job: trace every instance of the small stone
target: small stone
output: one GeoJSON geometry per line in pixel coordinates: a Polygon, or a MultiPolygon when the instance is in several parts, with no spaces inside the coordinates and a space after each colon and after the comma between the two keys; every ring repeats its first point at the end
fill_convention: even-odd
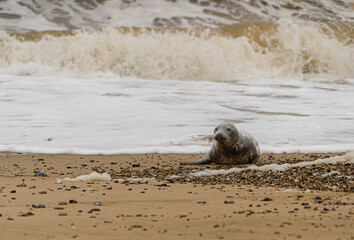
{"type": "Polygon", "coordinates": [[[14,219],[10,217],[6,220],[13,221],[14,221],[14,219]]]}
{"type": "Polygon", "coordinates": [[[32,207],[35,208],[44,208],[47,207],[43,204],[32,204],[32,207]]]}
{"type": "Polygon", "coordinates": [[[74,204],[76,204],[79,203],[75,200],[70,200],[69,203],[74,204]]]}
{"type": "Polygon", "coordinates": [[[33,176],[46,177],[47,177],[47,175],[46,171],[40,171],[34,174],[36,175],[33,176]]]}
{"type": "Polygon", "coordinates": [[[40,191],[39,194],[47,194],[47,192],[45,191],[40,191]]]}
{"type": "Polygon", "coordinates": [[[101,206],[102,204],[103,203],[99,201],[95,201],[94,203],[93,201],[93,205],[97,206],[101,206]]]}
{"type": "Polygon", "coordinates": [[[323,201],[321,197],[320,196],[316,196],[315,198],[315,202],[318,203],[322,203],[323,201]]]}
{"type": "Polygon", "coordinates": [[[57,179],[55,182],[55,184],[61,184],[62,182],[62,180],[61,179],[57,179]]]}
{"type": "Polygon", "coordinates": [[[260,201],[272,201],[274,200],[268,197],[265,198],[260,201]]]}
{"type": "Polygon", "coordinates": [[[234,204],[236,202],[232,200],[225,200],[224,203],[227,204],[234,204]]]}
{"type": "Polygon", "coordinates": [[[23,181],[22,183],[17,184],[17,187],[26,187],[26,185],[23,181]]]}
{"type": "Polygon", "coordinates": [[[134,163],[136,164],[132,164],[132,167],[140,167],[140,164],[138,163],[134,163]]]}
{"type": "Polygon", "coordinates": [[[82,187],[78,185],[76,186],[71,186],[71,189],[80,189],[82,187]]]}
{"type": "Polygon", "coordinates": [[[97,212],[102,210],[98,208],[94,208],[92,209],[87,213],[97,212]]]}
{"type": "Polygon", "coordinates": [[[16,193],[16,190],[12,190],[12,191],[9,192],[11,193],[16,193]]]}
{"type": "Polygon", "coordinates": [[[67,202],[59,202],[58,206],[59,205],[67,205],[67,202]]]}
{"type": "Polygon", "coordinates": [[[59,213],[58,216],[68,216],[68,214],[66,213],[59,213]]]}

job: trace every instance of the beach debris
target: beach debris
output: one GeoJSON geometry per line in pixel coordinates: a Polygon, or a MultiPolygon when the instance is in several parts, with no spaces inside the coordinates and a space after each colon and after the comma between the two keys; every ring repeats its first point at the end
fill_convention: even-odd
{"type": "Polygon", "coordinates": [[[32,204],[32,207],[35,208],[45,208],[46,207],[45,204],[32,204]]]}
{"type": "Polygon", "coordinates": [[[44,171],[40,171],[34,174],[36,175],[33,176],[42,177],[47,177],[47,172],[43,170],[44,171]]]}
{"type": "Polygon", "coordinates": [[[179,216],[179,218],[183,218],[187,217],[187,213],[181,213],[179,216]]]}
{"type": "Polygon", "coordinates": [[[86,175],[88,174],[78,176],[74,178],[65,178],[61,180],[70,181],[111,181],[111,176],[106,172],[105,172],[101,174],[96,172],[91,172],[93,173],[86,175]]]}

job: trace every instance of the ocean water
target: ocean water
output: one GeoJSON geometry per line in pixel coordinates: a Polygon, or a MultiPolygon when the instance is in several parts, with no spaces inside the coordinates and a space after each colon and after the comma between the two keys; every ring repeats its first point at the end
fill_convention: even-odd
{"type": "Polygon", "coordinates": [[[212,144],[208,139],[215,125],[222,121],[232,121],[238,127],[246,129],[258,139],[262,152],[341,152],[354,151],[354,1],[274,1],[165,1],[161,0],[131,1],[62,1],[58,2],[10,1],[0,2],[0,151],[13,151],[47,153],[111,154],[120,153],[205,153],[212,144]]]}

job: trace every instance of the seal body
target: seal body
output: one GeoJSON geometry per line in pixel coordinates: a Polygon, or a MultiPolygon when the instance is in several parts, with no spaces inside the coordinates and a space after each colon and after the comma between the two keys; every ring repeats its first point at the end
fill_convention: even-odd
{"type": "Polygon", "coordinates": [[[189,162],[182,162],[181,164],[185,165],[194,164],[211,164],[211,163],[228,165],[239,164],[252,164],[257,162],[260,156],[260,151],[258,143],[254,137],[250,133],[246,131],[241,129],[237,129],[233,123],[227,122],[223,122],[216,127],[214,131],[214,137],[215,141],[211,149],[201,160],[189,162]]]}

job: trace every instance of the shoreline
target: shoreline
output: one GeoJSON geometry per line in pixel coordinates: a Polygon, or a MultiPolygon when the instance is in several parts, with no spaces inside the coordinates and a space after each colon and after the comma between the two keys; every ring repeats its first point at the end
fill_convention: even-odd
{"type": "MultiPolygon", "coordinates": [[[[304,175],[308,180],[313,178],[307,173],[322,173],[336,169],[342,171],[352,171],[352,165],[338,164],[322,166],[295,168],[280,174],[283,178],[278,179],[276,175],[254,171],[245,171],[239,175],[229,175],[206,178],[189,178],[164,180],[167,174],[179,172],[195,172],[201,169],[228,169],[236,166],[180,166],[178,162],[200,159],[204,154],[138,154],[102,155],[40,154],[0,152],[0,179],[1,183],[0,218],[2,234],[5,239],[104,239],[182,239],[310,239],[350,239],[354,234],[352,218],[354,199],[352,189],[335,189],[313,190],[302,187],[282,186],[276,181],[290,181],[304,175]],[[57,179],[72,178],[94,172],[109,172],[113,178],[125,180],[97,181],[64,181],[55,184],[57,179]],[[130,176],[141,177],[150,175],[150,179],[145,182],[127,180],[130,176]],[[35,172],[44,170],[48,173],[48,177],[34,177],[35,172]],[[44,204],[46,208],[34,208],[32,204],[44,204]],[[92,205],[100,201],[103,205],[92,205]],[[73,199],[78,203],[69,203],[73,199]],[[270,178],[270,182],[263,181],[270,178]]],[[[263,154],[257,165],[295,163],[330,157],[345,154],[314,154],[263,154]]],[[[316,181],[309,181],[308,188],[314,186],[316,181]]],[[[325,178],[332,184],[336,177],[325,178]]]]}

